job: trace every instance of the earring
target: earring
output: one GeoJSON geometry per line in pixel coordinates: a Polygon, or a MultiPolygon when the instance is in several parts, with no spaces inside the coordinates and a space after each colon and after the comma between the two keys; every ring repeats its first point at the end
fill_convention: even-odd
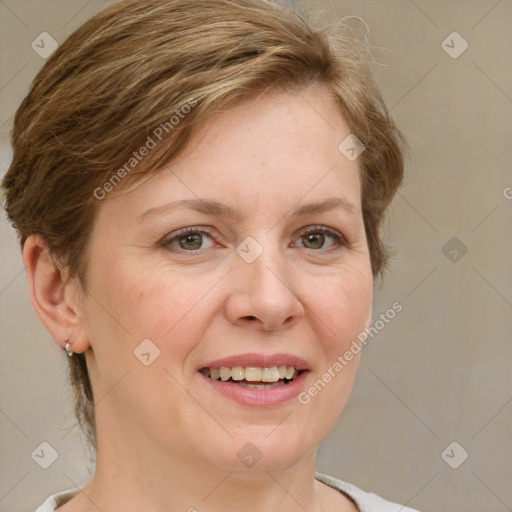
{"type": "Polygon", "coordinates": [[[73,343],[71,343],[66,340],[65,349],[68,356],[71,357],[73,356],[74,352],[70,350],[71,344],[73,343]]]}

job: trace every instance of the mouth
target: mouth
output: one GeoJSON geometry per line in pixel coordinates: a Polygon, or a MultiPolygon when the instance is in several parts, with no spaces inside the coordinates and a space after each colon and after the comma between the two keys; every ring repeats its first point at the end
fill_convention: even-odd
{"type": "Polygon", "coordinates": [[[311,368],[308,362],[303,358],[290,354],[283,353],[277,354],[245,353],[203,363],[198,369],[197,374],[216,396],[221,396],[244,406],[260,408],[273,407],[278,407],[287,403],[295,398],[305,387],[311,368]]]}
{"type": "Polygon", "coordinates": [[[199,370],[205,376],[213,380],[235,384],[250,389],[269,389],[288,385],[300,376],[303,371],[298,369],[293,366],[280,365],[280,366],[265,367],[249,366],[243,367],[241,366],[213,368],[205,367],[199,370]]]}

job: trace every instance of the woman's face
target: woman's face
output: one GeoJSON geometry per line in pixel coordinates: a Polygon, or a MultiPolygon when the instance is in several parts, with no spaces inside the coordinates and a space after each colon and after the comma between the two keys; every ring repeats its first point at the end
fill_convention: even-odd
{"type": "Polygon", "coordinates": [[[350,161],[337,148],[350,133],[328,92],[316,87],[296,95],[277,91],[243,104],[204,125],[182,156],[135,191],[106,199],[100,206],[93,230],[88,267],[88,287],[81,311],[84,332],[93,348],[87,357],[95,395],[99,445],[119,442],[125,450],[151,453],[202,462],[226,470],[244,471],[258,461],[253,471],[285,469],[313,451],[333,427],[349,397],[358,365],[358,354],[345,366],[339,360],[370,322],[373,281],[361,210],[358,160],[350,161]],[[300,375],[292,382],[269,382],[295,370],[279,366],[295,367],[300,375]],[[212,379],[219,374],[228,381],[212,379]],[[317,380],[316,391],[308,391],[317,380]]]}

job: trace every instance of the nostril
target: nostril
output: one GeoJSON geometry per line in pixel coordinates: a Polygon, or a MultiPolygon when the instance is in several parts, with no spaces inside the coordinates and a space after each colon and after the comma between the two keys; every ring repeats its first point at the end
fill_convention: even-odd
{"type": "Polygon", "coordinates": [[[247,316],[245,317],[249,320],[256,320],[256,317],[254,316],[247,316]]]}

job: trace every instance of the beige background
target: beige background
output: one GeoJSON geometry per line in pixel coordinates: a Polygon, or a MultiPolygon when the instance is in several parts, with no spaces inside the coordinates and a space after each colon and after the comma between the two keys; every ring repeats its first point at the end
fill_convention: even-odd
{"type": "MultiPolygon", "coordinates": [[[[415,157],[405,183],[392,207],[388,234],[398,255],[375,300],[375,317],[398,300],[405,308],[367,346],[353,396],[340,422],[321,449],[318,469],[423,511],[503,512],[512,510],[512,346],[511,339],[512,315],[512,216],[511,127],[512,105],[511,38],[512,4],[509,0],[329,0],[308,0],[305,6],[323,11],[331,18],[354,14],[362,17],[370,28],[381,88],[396,120],[409,139],[415,157]],[[455,60],[445,52],[440,44],[455,30],[470,44],[467,50],[455,60]],[[440,455],[455,440],[470,455],[458,469],[452,469],[440,455]],[[458,237],[454,246],[444,247],[452,237],[458,237]],[[463,245],[468,251],[461,259],[463,245]]],[[[1,253],[0,278],[1,387],[0,392],[0,510],[14,512],[34,510],[48,494],[86,482],[88,471],[72,414],[65,369],[66,356],[56,347],[31,308],[23,267],[14,233],[3,216],[0,220],[1,253]],[[50,442],[60,456],[46,471],[33,462],[31,453],[42,441],[50,442]]],[[[1,0],[1,67],[0,86],[1,162],[2,174],[10,161],[7,135],[16,108],[44,60],[31,49],[31,42],[45,30],[59,42],[107,2],[100,0],[1,0]]],[[[462,448],[456,446],[447,459],[453,464],[461,459],[462,448]]],[[[461,41],[447,39],[456,52],[461,41]]]]}

